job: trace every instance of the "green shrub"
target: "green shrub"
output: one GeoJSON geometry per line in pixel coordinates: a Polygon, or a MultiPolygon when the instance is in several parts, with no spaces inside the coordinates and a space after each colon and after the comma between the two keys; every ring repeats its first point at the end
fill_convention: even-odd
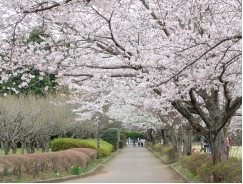
{"type": "Polygon", "coordinates": [[[221,162],[215,165],[213,165],[212,157],[211,154],[207,153],[202,154],[198,153],[194,153],[192,154],[193,155],[180,157],[181,163],[182,166],[186,168],[195,176],[199,176],[199,177],[202,182],[209,183],[213,182],[213,173],[216,172],[218,173],[221,179],[221,182],[232,183],[242,183],[242,160],[240,160],[236,158],[230,158],[225,162],[221,162]]]}
{"type": "MultiPolygon", "coordinates": [[[[97,150],[98,151],[97,143],[97,139],[87,139],[83,140],[79,139],[63,138],[57,138],[59,139],[55,139],[50,143],[50,147],[55,153],[55,151],[59,151],[68,149],[73,148],[92,148],[97,150]]],[[[105,141],[101,140],[100,143],[100,155],[101,157],[109,155],[112,150],[113,152],[113,146],[105,141]]]]}
{"type": "Polygon", "coordinates": [[[81,174],[81,168],[77,166],[71,166],[70,173],[74,175],[78,175],[81,174]]]}
{"type": "Polygon", "coordinates": [[[163,145],[159,143],[157,144],[156,144],[153,146],[155,151],[160,152],[161,152],[161,150],[163,146],[163,145]]]}
{"type": "Polygon", "coordinates": [[[154,148],[152,142],[147,141],[145,145],[147,147],[151,148],[153,151],[154,148]]]}
{"type": "Polygon", "coordinates": [[[102,139],[107,142],[114,146],[114,150],[117,150],[118,146],[118,142],[119,138],[118,129],[116,128],[110,128],[102,132],[102,139]]]}
{"type": "Polygon", "coordinates": [[[212,158],[211,154],[207,153],[203,154],[197,153],[193,153],[192,155],[188,156],[184,156],[180,158],[181,162],[181,164],[185,167],[195,175],[197,175],[197,171],[200,166],[205,163],[207,163],[208,167],[209,166],[211,162],[212,164],[212,158]]]}
{"type": "Polygon", "coordinates": [[[229,183],[242,183],[242,162],[241,158],[240,160],[236,158],[230,158],[225,162],[221,162],[213,166],[213,171],[218,173],[222,181],[229,183]]]}
{"type": "Polygon", "coordinates": [[[133,131],[122,131],[122,133],[125,133],[126,138],[130,138],[129,137],[133,140],[134,138],[138,139],[136,138],[144,139],[145,138],[143,134],[139,132],[133,131]]]}

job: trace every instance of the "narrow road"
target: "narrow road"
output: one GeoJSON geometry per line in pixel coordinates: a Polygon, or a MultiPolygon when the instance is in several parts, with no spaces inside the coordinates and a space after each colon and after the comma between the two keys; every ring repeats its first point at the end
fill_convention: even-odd
{"type": "Polygon", "coordinates": [[[150,152],[147,148],[141,147],[132,147],[132,145],[129,145],[123,149],[113,158],[104,166],[104,168],[94,175],[83,178],[71,180],[64,183],[180,183],[184,182],[179,176],[170,169],[168,165],[165,164],[150,152]]]}

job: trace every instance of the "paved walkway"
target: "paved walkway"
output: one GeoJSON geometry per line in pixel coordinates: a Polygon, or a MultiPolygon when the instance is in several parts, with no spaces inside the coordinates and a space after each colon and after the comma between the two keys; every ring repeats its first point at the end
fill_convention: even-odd
{"type": "Polygon", "coordinates": [[[165,164],[150,152],[147,148],[141,147],[132,147],[132,145],[128,145],[127,147],[123,149],[105,165],[103,169],[100,170],[97,174],[83,178],[72,180],[64,183],[178,183],[185,182],[181,178],[170,169],[168,165],[165,164]]]}

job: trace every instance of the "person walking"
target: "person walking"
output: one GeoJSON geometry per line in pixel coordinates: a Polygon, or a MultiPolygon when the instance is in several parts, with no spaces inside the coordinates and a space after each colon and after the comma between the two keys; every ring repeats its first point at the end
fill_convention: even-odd
{"type": "Polygon", "coordinates": [[[133,143],[133,147],[136,147],[136,141],[134,137],[133,143]]]}
{"type": "Polygon", "coordinates": [[[207,141],[207,152],[210,153],[211,153],[210,145],[208,139],[207,141]]]}
{"type": "Polygon", "coordinates": [[[203,147],[204,153],[206,153],[207,147],[208,145],[207,138],[205,138],[204,143],[204,149],[203,147]]]}
{"type": "Polygon", "coordinates": [[[229,149],[230,145],[228,137],[227,138],[227,154],[229,157],[229,149]]]}
{"type": "Polygon", "coordinates": [[[141,147],[143,147],[143,141],[141,141],[141,147]]]}
{"type": "Polygon", "coordinates": [[[138,147],[140,147],[140,140],[138,138],[138,147]]]}

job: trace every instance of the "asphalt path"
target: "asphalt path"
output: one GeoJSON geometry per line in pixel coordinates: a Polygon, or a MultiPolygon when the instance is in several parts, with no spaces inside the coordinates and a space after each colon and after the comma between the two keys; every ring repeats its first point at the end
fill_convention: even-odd
{"type": "Polygon", "coordinates": [[[108,162],[103,168],[94,175],[78,179],[71,180],[64,183],[180,183],[184,182],[178,175],[159,159],[151,152],[147,148],[143,147],[132,147],[132,145],[129,145],[123,149],[114,157],[110,160],[108,162]]]}

